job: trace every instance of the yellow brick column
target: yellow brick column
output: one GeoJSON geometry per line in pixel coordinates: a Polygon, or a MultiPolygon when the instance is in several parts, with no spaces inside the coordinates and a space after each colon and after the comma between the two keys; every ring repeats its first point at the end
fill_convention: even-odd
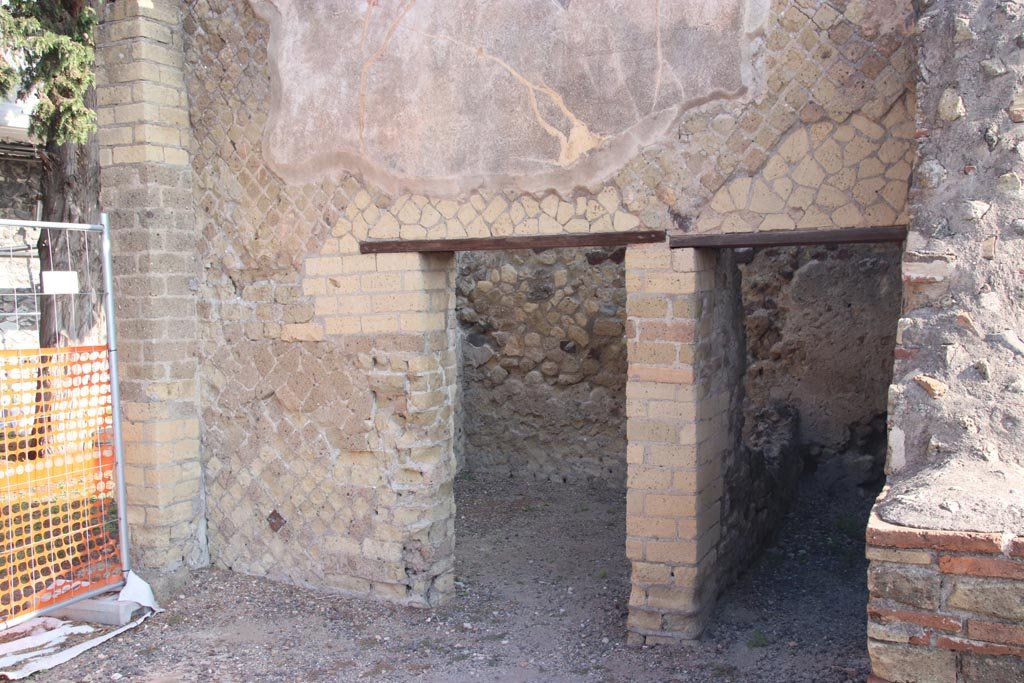
{"type": "Polygon", "coordinates": [[[101,204],[111,217],[121,363],[128,509],[133,562],[160,589],[165,580],[178,580],[187,568],[208,564],[200,450],[196,347],[197,329],[196,305],[197,241],[189,160],[190,131],[183,68],[181,17],[178,3],[165,0],[121,0],[107,5],[97,44],[97,91],[102,190],[101,204]]]}
{"type": "MultiPolygon", "coordinates": [[[[455,258],[452,254],[383,254],[375,257],[374,272],[360,279],[361,290],[353,294],[353,299],[366,298],[373,312],[361,317],[362,330],[374,329],[374,363],[368,376],[376,406],[374,418],[378,441],[373,445],[385,467],[374,472],[387,486],[391,506],[379,508],[379,520],[362,546],[364,559],[386,562],[398,578],[373,580],[370,594],[386,601],[422,607],[442,605],[454,595],[455,510],[453,482],[456,470],[454,451],[454,415],[458,376],[454,311],[455,258]],[[378,285],[393,288],[391,292],[377,290],[378,285]],[[390,278],[400,273],[400,282],[390,278]]],[[[365,261],[373,257],[354,257],[365,261]]]]}
{"type": "Polygon", "coordinates": [[[626,257],[628,372],[627,395],[628,479],[627,510],[627,554],[632,563],[632,589],[628,624],[630,644],[658,644],[697,637],[705,625],[717,590],[710,577],[720,533],[721,448],[724,432],[716,395],[697,383],[704,354],[709,355],[710,325],[706,310],[715,282],[715,254],[683,250],[669,250],[667,244],[629,247],[626,257]]]}
{"type": "MultiPolygon", "coordinates": [[[[314,317],[310,323],[284,326],[281,338],[353,345],[365,349],[356,362],[365,373],[372,402],[372,431],[366,436],[365,450],[342,452],[335,469],[335,485],[355,491],[363,490],[375,503],[373,522],[347,541],[356,545],[333,567],[327,586],[351,594],[364,595],[399,604],[423,607],[440,605],[454,594],[454,419],[457,384],[457,324],[454,318],[455,264],[454,254],[362,254],[347,225],[340,225],[338,240],[327,240],[320,254],[305,259],[303,293],[314,298],[314,317]]],[[[368,197],[358,196],[343,223],[358,216],[358,205],[368,206],[368,197]]],[[[218,519],[211,515],[213,532],[218,533],[218,519]]]]}

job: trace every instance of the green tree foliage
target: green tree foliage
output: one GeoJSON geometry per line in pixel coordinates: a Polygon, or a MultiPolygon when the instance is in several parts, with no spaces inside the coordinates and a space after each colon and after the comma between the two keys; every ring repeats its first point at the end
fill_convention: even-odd
{"type": "Polygon", "coordinates": [[[87,94],[94,85],[95,35],[98,15],[87,0],[0,0],[0,50],[4,58],[0,60],[0,94],[16,92],[20,98],[35,93],[39,100],[31,115],[29,133],[45,144],[85,143],[96,127],[95,113],[86,103],[87,94]]]}

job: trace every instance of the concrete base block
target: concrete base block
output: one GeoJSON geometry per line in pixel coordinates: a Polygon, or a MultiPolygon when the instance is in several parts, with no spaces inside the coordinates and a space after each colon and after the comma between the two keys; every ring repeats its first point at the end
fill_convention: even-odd
{"type": "Polygon", "coordinates": [[[71,621],[116,626],[122,626],[130,622],[136,611],[143,608],[138,603],[117,601],[117,593],[112,593],[99,597],[86,599],[60,609],[52,613],[54,617],[71,621]]]}

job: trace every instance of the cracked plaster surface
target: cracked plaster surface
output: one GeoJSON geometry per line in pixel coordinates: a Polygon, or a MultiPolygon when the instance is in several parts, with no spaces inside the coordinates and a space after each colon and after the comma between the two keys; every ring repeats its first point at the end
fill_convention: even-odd
{"type": "Polygon", "coordinates": [[[271,168],[288,182],[303,182],[350,172],[360,173],[386,190],[452,195],[478,188],[564,191],[602,181],[619,171],[640,148],[663,140],[682,111],[713,101],[751,97],[757,81],[756,55],[768,0],[587,0],[494,0],[490,2],[423,0],[251,0],[254,8],[272,27],[269,51],[274,74],[271,114],[265,133],[264,153],[271,168]]]}

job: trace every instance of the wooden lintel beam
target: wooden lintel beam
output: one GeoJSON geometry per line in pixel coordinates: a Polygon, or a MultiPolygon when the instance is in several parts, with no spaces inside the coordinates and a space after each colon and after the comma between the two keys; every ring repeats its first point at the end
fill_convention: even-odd
{"type": "Polygon", "coordinates": [[[373,241],[360,243],[361,254],[432,252],[485,251],[527,249],[540,250],[558,248],[601,247],[656,243],[665,242],[666,231],[637,231],[637,232],[516,236],[460,239],[373,241]]]}
{"type": "Polygon", "coordinates": [[[907,226],[881,226],[832,229],[814,229],[749,233],[671,235],[670,240],[670,248],[754,248],[796,246],[809,246],[872,243],[897,243],[906,240],[907,226]]]}

